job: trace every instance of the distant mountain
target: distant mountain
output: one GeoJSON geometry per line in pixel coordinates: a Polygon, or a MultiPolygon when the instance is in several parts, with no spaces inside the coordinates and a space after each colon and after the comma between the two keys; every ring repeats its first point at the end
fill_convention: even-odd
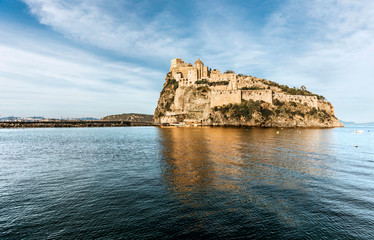
{"type": "Polygon", "coordinates": [[[39,116],[32,116],[34,117],[21,118],[23,119],[38,120],[43,120],[46,118],[39,116]]]}
{"type": "Polygon", "coordinates": [[[86,121],[99,120],[99,118],[87,117],[84,117],[80,118],[71,118],[74,120],[82,120],[86,121]]]}
{"type": "Polygon", "coordinates": [[[1,116],[0,121],[16,121],[22,119],[21,117],[7,116],[9,117],[2,117],[1,116]]]}
{"type": "Polygon", "coordinates": [[[374,126],[374,122],[361,123],[357,123],[352,121],[339,121],[341,122],[346,126],[352,125],[361,126],[374,126]]]}
{"type": "Polygon", "coordinates": [[[153,115],[144,114],[130,113],[124,113],[122,114],[112,115],[106,116],[101,119],[103,121],[124,121],[135,122],[139,122],[152,123],[153,119],[153,115]]]}

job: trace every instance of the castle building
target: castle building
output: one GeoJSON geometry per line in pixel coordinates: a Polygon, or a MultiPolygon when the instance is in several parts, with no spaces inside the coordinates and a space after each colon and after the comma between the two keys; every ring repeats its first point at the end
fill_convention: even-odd
{"type": "Polygon", "coordinates": [[[189,125],[197,124],[201,124],[209,119],[210,113],[207,109],[224,106],[230,104],[240,104],[245,101],[260,101],[264,103],[268,106],[277,103],[274,101],[285,102],[293,102],[308,107],[326,111],[329,115],[334,115],[334,109],[331,104],[323,100],[319,100],[317,96],[299,95],[290,94],[278,86],[270,85],[267,80],[240,74],[236,75],[233,71],[227,71],[223,73],[216,69],[212,70],[207,67],[200,59],[197,59],[194,64],[188,63],[179,58],[171,59],[170,73],[168,73],[166,80],[175,79],[178,83],[178,87],[175,92],[175,96],[170,107],[164,116],[160,117],[160,123],[185,123],[189,125]],[[185,99],[184,94],[189,92],[193,90],[194,95],[189,95],[185,99]]]}
{"type": "Polygon", "coordinates": [[[236,73],[222,73],[218,70],[210,71],[208,67],[203,65],[205,64],[198,58],[195,62],[194,65],[184,62],[182,59],[176,58],[171,60],[171,64],[170,71],[174,79],[177,80],[180,86],[188,86],[192,85],[196,83],[196,81],[205,79],[205,80],[213,82],[220,81],[227,81],[234,82],[236,79],[236,73]]]}

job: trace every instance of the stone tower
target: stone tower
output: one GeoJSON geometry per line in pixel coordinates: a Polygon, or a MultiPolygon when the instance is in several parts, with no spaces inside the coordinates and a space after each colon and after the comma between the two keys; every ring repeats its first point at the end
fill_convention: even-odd
{"type": "Polygon", "coordinates": [[[194,64],[194,68],[198,69],[197,70],[197,80],[201,80],[202,76],[203,69],[204,65],[202,61],[198,58],[198,59],[194,64]]]}

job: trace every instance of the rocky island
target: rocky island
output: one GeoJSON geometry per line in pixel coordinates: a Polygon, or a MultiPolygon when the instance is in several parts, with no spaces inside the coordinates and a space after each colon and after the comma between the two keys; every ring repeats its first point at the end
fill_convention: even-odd
{"type": "Polygon", "coordinates": [[[265,127],[340,127],[344,125],[334,116],[334,107],[324,97],[306,90],[304,86],[300,88],[290,87],[268,80],[236,73],[229,70],[223,73],[216,69],[209,69],[199,58],[193,65],[185,62],[181,59],[172,59],[170,70],[166,75],[165,81],[153,118],[154,124],[163,125],[194,126],[242,126],[265,127]]]}

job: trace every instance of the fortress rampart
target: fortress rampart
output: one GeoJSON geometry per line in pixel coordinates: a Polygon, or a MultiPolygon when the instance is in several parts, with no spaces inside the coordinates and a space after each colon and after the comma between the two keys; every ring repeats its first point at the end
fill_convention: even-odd
{"type": "Polygon", "coordinates": [[[325,111],[329,114],[334,115],[334,108],[329,102],[325,101],[323,101],[319,100],[317,104],[318,105],[318,109],[320,110],[324,110],[325,111]]]}
{"type": "Polygon", "coordinates": [[[259,101],[263,101],[271,104],[273,103],[272,96],[272,91],[270,90],[213,90],[211,93],[211,107],[226,105],[231,103],[232,104],[240,104],[243,100],[250,101],[248,100],[259,101]]]}
{"type": "Polygon", "coordinates": [[[256,101],[262,101],[267,102],[271,104],[273,104],[272,90],[241,90],[242,94],[242,99],[247,101],[251,100],[256,101]]]}
{"type": "Polygon", "coordinates": [[[226,105],[231,103],[232,104],[240,104],[242,100],[241,95],[241,91],[239,90],[220,90],[222,91],[217,90],[211,92],[211,107],[220,106],[226,105]]]}
{"type": "Polygon", "coordinates": [[[318,100],[316,96],[312,96],[294,95],[289,95],[287,94],[274,92],[273,98],[274,100],[276,99],[280,101],[287,102],[294,102],[308,105],[310,107],[315,107],[317,110],[318,108],[318,100]]]}

